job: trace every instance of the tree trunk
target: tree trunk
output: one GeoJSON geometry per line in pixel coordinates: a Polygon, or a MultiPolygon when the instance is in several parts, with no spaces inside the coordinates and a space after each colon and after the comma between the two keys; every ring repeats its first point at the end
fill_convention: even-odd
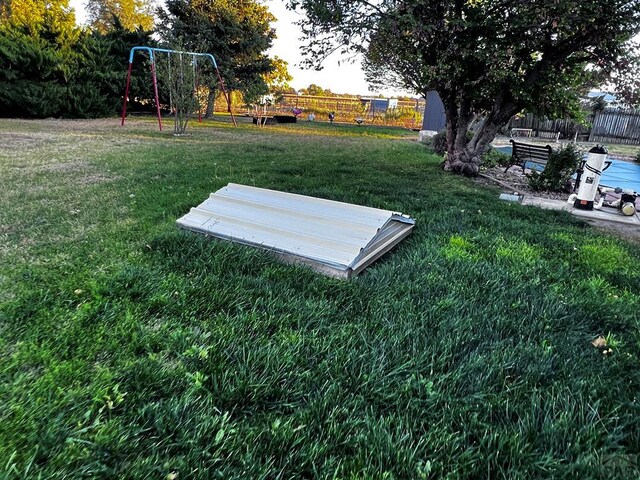
{"type": "Polygon", "coordinates": [[[215,88],[210,87],[209,92],[207,98],[207,105],[206,109],[205,118],[212,118],[214,114],[215,102],[217,91],[215,88]]]}
{"type": "Polygon", "coordinates": [[[447,132],[447,143],[448,151],[443,166],[444,170],[471,177],[477,176],[484,152],[495,137],[499,129],[507,123],[511,117],[517,113],[519,109],[514,103],[505,102],[503,96],[498,97],[491,111],[486,114],[472,138],[467,141],[467,132],[473,117],[471,110],[471,104],[465,100],[463,95],[461,99],[455,95],[446,95],[443,101],[445,108],[447,132]]]}
{"type": "Polygon", "coordinates": [[[458,149],[454,151],[453,155],[448,155],[447,159],[444,165],[444,169],[451,172],[469,177],[473,177],[478,176],[482,153],[478,150],[472,150],[465,148],[462,149],[458,149]]]}
{"type": "Polygon", "coordinates": [[[471,110],[471,102],[463,97],[460,99],[453,93],[445,94],[443,101],[445,108],[447,132],[447,143],[448,151],[443,166],[444,170],[470,177],[477,176],[481,159],[482,152],[478,152],[467,147],[467,132],[473,117],[471,110]]]}

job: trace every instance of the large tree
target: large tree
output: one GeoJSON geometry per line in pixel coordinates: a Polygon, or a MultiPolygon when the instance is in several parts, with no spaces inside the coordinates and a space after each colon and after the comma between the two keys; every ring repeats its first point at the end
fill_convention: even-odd
{"type": "MultiPolygon", "coordinates": [[[[275,69],[272,61],[265,53],[271,46],[276,34],[270,24],[276,20],[266,7],[256,0],[166,0],[166,9],[159,12],[159,31],[164,41],[171,45],[178,43],[191,50],[210,53],[214,55],[225,83],[229,89],[242,91],[245,95],[256,96],[266,93],[268,89],[263,77],[275,69]]],[[[216,94],[217,79],[214,73],[210,71],[207,82],[210,88],[207,107],[207,117],[213,114],[213,104],[216,94]]]]}
{"type": "Polygon", "coordinates": [[[122,27],[130,31],[138,29],[145,31],[152,31],[154,24],[153,12],[155,7],[155,0],[86,0],[85,4],[91,26],[95,29],[104,34],[110,30],[122,27]]]}
{"type": "Polygon", "coordinates": [[[76,25],[75,14],[74,10],[69,7],[69,0],[50,0],[45,2],[41,0],[0,0],[0,31],[9,31],[16,34],[23,34],[33,38],[42,38],[55,41],[58,45],[62,47],[77,40],[80,33],[76,25]]]}
{"type": "Polygon", "coordinates": [[[636,51],[634,55],[631,55],[621,61],[622,68],[612,74],[611,83],[609,86],[610,90],[615,94],[618,103],[624,106],[640,108],[640,52],[636,51]]]}
{"type": "Polygon", "coordinates": [[[515,114],[524,109],[544,114],[560,113],[577,107],[579,88],[591,79],[601,78],[620,66],[628,55],[625,49],[630,38],[640,30],[640,1],[606,0],[543,0],[531,1],[483,0],[289,0],[289,7],[303,9],[308,17],[302,24],[304,33],[309,41],[306,50],[309,65],[317,66],[335,48],[364,54],[368,78],[375,83],[392,84],[426,95],[428,91],[437,90],[445,106],[447,137],[447,155],[444,168],[467,176],[477,174],[482,154],[497,132],[515,114]],[[469,141],[467,133],[473,123],[473,134],[469,141]]]}
{"type": "Polygon", "coordinates": [[[73,9],[69,8],[68,0],[53,0],[46,2],[31,0],[7,0],[0,5],[0,114],[4,116],[46,116],[58,114],[63,108],[67,88],[78,66],[79,56],[74,49],[82,33],[76,25],[73,9]]]}
{"type": "Polygon", "coordinates": [[[288,83],[294,79],[288,72],[288,62],[276,56],[272,60],[272,64],[273,70],[263,75],[262,77],[268,88],[268,93],[274,96],[277,101],[281,101],[285,93],[296,92],[288,83]]]}

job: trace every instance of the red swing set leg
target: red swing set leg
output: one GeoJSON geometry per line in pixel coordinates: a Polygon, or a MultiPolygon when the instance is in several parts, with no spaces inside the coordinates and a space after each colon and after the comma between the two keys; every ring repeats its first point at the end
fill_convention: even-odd
{"type": "Polygon", "coordinates": [[[158,89],[156,73],[155,64],[155,58],[151,63],[151,68],[152,76],[154,91],[156,106],[157,116],[158,120],[159,130],[162,131],[162,123],[160,107],[158,89]]]}
{"type": "Polygon", "coordinates": [[[127,78],[126,82],[126,86],[123,104],[121,123],[121,126],[124,126],[125,121],[127,104],[130,85],[131,74],[132,70],[132,63],[130,62],[128,66],[127,78]]]}
{"type": "MultiPolygon", "coordinates": [[[[160,108],[156,73],[155,64],[155,58],[151,63],[151,69],[154,91],[159,129],[162,131],[162,124],[160,108]]],[[[132,69],[132,62],[130,62],[128,66],[125,94],[123,102],[123,107],[121,117],[121,126],[124,126],[130,85],[132,69]]]]}

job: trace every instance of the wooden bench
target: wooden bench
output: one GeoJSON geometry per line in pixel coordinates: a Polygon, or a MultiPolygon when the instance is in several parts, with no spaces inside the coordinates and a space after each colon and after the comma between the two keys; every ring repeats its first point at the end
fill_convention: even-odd
{"type": "Polygon", "coordinates": [[[552,147],[548,145],[544,146],[517,142],[513,140],[509,140],[512,145],[512,155],[505,172],[514,165],[522,166],[521,167],[524,173],[526,163],[529,162],[546,166],[547,163],[552,152],[552,147]]]}
{"type": "Polygon", "coordinates": [[[527,128],[512,128],[510,131],[510,135],[511,137],[518,136],[518,134],[522,134],[522,136],[532,137],[532,131],[534,130],[527,128]]]}

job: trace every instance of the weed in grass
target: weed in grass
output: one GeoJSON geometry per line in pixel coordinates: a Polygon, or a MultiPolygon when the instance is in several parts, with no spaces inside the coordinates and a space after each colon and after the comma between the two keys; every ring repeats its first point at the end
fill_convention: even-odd
{"type": "Polygon", "coordinates": [[[623,274],[628,270],[631,260],[624,248],[610,241],[599,243],[589,243],[584,245],[580,248],[579,255],[580,261],[595,270],[604,273],[618,273],[623,274]]]}
{"type": "Polygon", "coordinates": [[[508,242],[501,239],[496,250],[496,255],[510,262],[521,265],[525,268],[531,268],[540,260],[540,253],[535,247],[523,241],[515,241],[508,242]]]}
{"type": "Polygon", "coordinates": [[[607,346],[611,349],[618,349],[622,346],[622,342],[613,334],[610,332],[606,335],[605,339],[607,346]]]}
{"type": "Polygon", "coordinates": [[[446,258],[451,259],[463,258],[464,259],[472,259],[476,256],[473,254],[474,248],[473,244],[468,240],[458,235],[454,235],[449,238],[448,245],[443,249],[443,253],[446,258]]]}

